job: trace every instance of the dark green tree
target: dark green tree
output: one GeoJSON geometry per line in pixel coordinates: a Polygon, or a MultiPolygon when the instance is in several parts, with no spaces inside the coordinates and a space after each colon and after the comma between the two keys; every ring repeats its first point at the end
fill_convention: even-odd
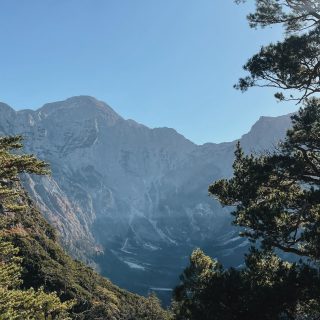
{"type": "Polygon", "coordinates": [[[22,283],[21,278],[22,267],[21,266],[22,258],[18,257],[18,249],[14,247],[11,243],[4,241],[0,237],[0,319],[5,320],[35,319],[36,320],[65,320],[69,319],[68,310],[72,308],[73,302],[71,301],[62,303],[56,293],[46,293],[43,288],[36,290],[32,289],[24,290],[19,287],[22,283]]]}
{"type": "Polygon", "coordinates": [[[285,35],[283,40],[264,47],[245,64],[244,68],[249,74],[246,78],[241,78],[235,87],[244,91],[251,87],[273,87],[280,90],[275,96],[281,100],[295,100],[299,103],[303,101],[303,107],[292,117],[293,125],[285,139],[276,150],[262,155],[245,155],[238,143],[235,154],[234,175],[231,179],[223,179],[212,184],[208,191],[224,205],[233,207],[234,224],[243,228],[241,235],[250,239],[258,249],[252,248],[245,260],[245,266],[240,270],[226,270],[220,269],[205,283],[199,281],[199,275],[207,272],[197,270],[194,258],[199,256],[201,261],[205,260],[203,255],[192,255],[190,264],[181,280],[181,285],[176,288],[174,296],[175,312],[177,319],[271,319],[320,319],[320,281],[318,264],[320,259],[320,100],[315,97],[320,90],[320,1],[256,0],[256,11],[247,17],[251,27],[265,27],[280,23],[284,27],[285,35]],[[286,262],[274,253],[274,248],[304,260],[294,263],[286,262]]]}
{"type": "MultiPolygon", "coordinates": [[[[243,235],[253,240],[260,240],[268,248],[276,247],[284,251],[318,260],[320,256],[320,207],[320,101],[315,97],[306,99],[320,91],[320,1],[304,1],[256,0],[256,11],[247,17],[252,27],[282,24],[287,35],[283,41],[266,47],[248,61],[244,68],[251,74],[246,78],[239,81],[238,88],[245,90],[252,86],[273,86],[277,88],[296,92],[298,101],[304,101],[304,106],[293,118],[293,128],[288,131],[286,138],[275,153],[257,157],[244,155],[240,147],[237,147],[233,179],[217,181],[209,187],[209,192],[217,197],[222,204],[236,207],[234,223],[245,228],[243,235]]],[[[280,91],[276,97],[284,97],[280,91]]]]}
{"type": "Polygon", "coordinates": [[[209,187],[209,192],[216,197],[224,205],[234,206],[234,223],[245,228],[242,235],[248,237],[252,240],[260,240],[266,248],[277,248],[285,251],[316,260],[320,260],[320,125],[320,100],[312,99],[306,103],[306,107],[301,109],[297,115],[293,116],[293,127],[288,132],[287,137],[275,153],[261,156],[245,155],[238,144],[235,161],[233,165],[234,177],[228,180],[224,179],[216,182],[209,187]]]}
{"type": "Polygon", "coordinates": [[[319,319],[320,314],[318,305],[320,292],[320,280],[318,271],[303,264],[294,264],[286,262],[270,251],[260,251],[253,249],[245,258],[245,267],[240,270],[232,269],[224,270],[218,262],[205,255],[201,250],[196,249],[190,257],[190,264],[185,270],[181,278],[181,285],[175,288],[174,295],[173,311],[177,320],[199,319],[204,320],[250,320],[305,319],[319,319]]]}
{"type": "MultiPolygon", "coordinates": [[[[254,28],[259,27],[265,27],[279,24],[284,27],[285,35],[285,39],[276,43],[272,43],[261,48],[260,52],[256,54],[244,65],[244,69],[248,71],[249,75],[240,79],[238,83],[235,87],[244,91],[253,86],[262,87],[272,87],[281,90],[274,95],[280,100],[296,100],[299,102],[315,94],[320,92],[320,5],[318,0],[255,0],[256,11],[248,16],[250,26],[254,28]]],[[[236,2],[246,2],[237,0],[236,2]]]]}
{"type": "Polygon", "coordinates": [[[23,147],[22,142],[23,138],[20,136],[13,136],[9,137],[0,137],[0,221],[2,216],[5,215],[26,209],[26,205],[23,203],[21,189],[17,187],[19,184],[19,175],[23,173],[40,174],[40,175],[49,173],[48,165],[43,161],[38,160],[34,155],[20,154],[17,151],[23,147]]]}
{"type": "Polygon", "coordinates": [[[219,280],[223,275],[222,266],[216,261],[207,256],[199,249],[194,250],[190,258],[190,264],[184,271],[180,278],[182,284],[174,289],[174,298],[173,309],[177,319],[210,319],[210,310],[207,309],[209,305],[206,300],[208,288],[211,286],[212,279],[219,280]]]}
{"type": "Polygon", "coordinates": [[[22,148],[22,137],[18,136],[13,137],[0,137],[0,240],[0,319],[24,319],[69,319],[67,310],[71,308],[73,303],[69,302],[62,303],[56,293],[46,293],[42,287],[35,291],[32,287],[27,290],[20,289],[24,282],[21,280],[22,266],[22,258],[18,256],[18,249],[11,243],[2,239],[6,234],[17,228],[14,223],[16,213],[22,213],[28,209],[28,202],[25,201],[25,194],[20,186],[19,175],[23,173],[40,174],[48,174],[48,167],[46,163],[37,159],[35,156],[31,155],[15,153],[13,152],[22,148]],[[4,229],[4,226],[9,226],[9,228],[4,229]]]}

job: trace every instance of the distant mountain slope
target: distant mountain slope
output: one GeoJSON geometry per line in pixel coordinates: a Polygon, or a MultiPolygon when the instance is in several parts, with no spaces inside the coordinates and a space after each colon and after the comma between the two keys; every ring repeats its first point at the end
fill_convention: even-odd
{"type": "MultiPolygon", "coordinates": [[[[70,312],[71,319],[87,320],[102,319],[124,320],[135,319],[149,319],[156,315],[159,320],[168,319],[167,314],[153,297],[145,298],[121,289],[108,280],[104,278],[82,263],[74,260],[66,254],[57,241],[55,230],[48,224],[42,215],[34,206],[27,194],[18,185],[14,190],[20,194],[19,204],[27,207],[23,210],[1,216],[0,231],[1,241],[8,241],[19,249],[19,255],[22,259],[22,271],[23,288],[32,288],[36,289],[43,288],[47,292],[56,292],[62,301],[74,300],[74,304],[70,312]]],[[[19,319],[25,319],[20,309],[21,314],[19,319]]],[[[23,308],[23,304],[18,306],[23,308]]]]}
{"type": "MultiPolygon", "coordinates": [[[[151,129],[131,120],[124,120],[107,105],[91,97],[82,96],[48,104],[36,111],[29,110],[16,111],[4,104],[0,104],[0,134],[21,134],[25,136],[26,150],[49,162],[52,168],[52,178],[27,177],[25,184],[50,222],[58,228],[64,245],[75,256],[89,263],[94,263],[101,273],[108,276],[118,284],[140,293],[147,293],[152,288],[160,293],[168,293],[167,289],[175,285],[178,275],[186,264],[187,258],[193,248],[201,245],[211,256],[216,256],[228,265],[239,265],[247,243],[237,236],[237,230],[230,226],[230,217],[218,203],[207,195],[208,184],[217,179],[230,176],[235,142],[228,143],[196,145],[172,129],[166,128],[151,129]]],[[[241,140],[246,151],[269,149],[283,137],[290,124],[290,116],[275,117],[262,117],[241,140]]]]}

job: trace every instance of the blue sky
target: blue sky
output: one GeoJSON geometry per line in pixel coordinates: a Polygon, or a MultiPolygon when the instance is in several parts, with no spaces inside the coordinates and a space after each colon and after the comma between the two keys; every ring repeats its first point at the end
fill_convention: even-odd
{"type": "Polygon", "coordinates": [[[293,103],[277,103],[268,89],[253,89],[244,94],[234,90],[232,86],[243,73],[242,64],[263,45],[282,37],[281,31],[277,28],[254,31],[249,28],[245,17],[249,10],[249,5],[236,6],[231,0],[12,0],[0,0],[0,39],[1,43],[0,58],[0,100],[7,103],[16,109],[30,108],[35,110],[45,103],[60,100],[77,95],[90,95],[106,102],[125,118],[131,118],[151,127],[171,126],[196,143],[229,141],[237,138],[246,132],[261,115],[275,116],[288,113],[298,109],[293,103]]]}

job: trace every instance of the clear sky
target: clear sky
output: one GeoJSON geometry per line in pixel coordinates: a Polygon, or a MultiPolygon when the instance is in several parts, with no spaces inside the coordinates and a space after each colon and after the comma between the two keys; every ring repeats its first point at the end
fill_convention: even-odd
{"type": "Polygon", "coordinates": [[[125,118],[131,118],[151,127],[171,126],[196,143],[229,141],[237,138],[246,132],[261,115],[275,116],[295,111],[297,107],[292,103],[277,103],[268,89],[254,89],[242,94],[231,87],[243,73],[242,64],[263,45],[280,38],[282,33],[277,28],[254,31],[249,28],[245,17],[249,9],[248,5],[237,6],[230,0],[0,0],[0,101],[5,102],[16,109],[30,108],[37,109],[45,103],[60,100],[77,95],[90,95],[106,102],[125,118]]]}

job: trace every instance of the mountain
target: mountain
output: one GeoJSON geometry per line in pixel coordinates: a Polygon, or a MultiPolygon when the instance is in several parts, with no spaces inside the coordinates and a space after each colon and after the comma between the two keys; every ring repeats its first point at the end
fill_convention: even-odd
{"type": "MultiPolygon", "coordinates": [[[[242,257],[247,248],[247,241],[238,237],[238,230],[230,225],[229,209],[223,208],[213,199],[208,197],[207,187],[214,180],[232,175],[232,165],[235,142],[215,144],[196,145],[169,127],[151,129],[132,120],[125,120],[106,104],[91,97],[79,96],[62,101],[48,104],[35,111],[29,110],[15,111],[6,104],[0,104],[0,134],[22,134],[25,138],[25,149],[50,163],[52,173],[51,177],[25,176],[24,184],[49,222],[59,230],[62,243],[72,255],[93,266],[120,286],[142,294],[155,290],[159,294],[168,297],[193,248],[202,247],[209,255],[219,258],[226,266],[242,264],[242,257]]],[[[290,124],[290,115],[278,117],[261,117],[248,134],[241,137],[241,143],[247,152],[257,152],[271,148],[283,137],[290,124]]]]}
{"type": "Polygon", "coordinates": [[[73,259],[67,255],[57,241],[57,234],[53,227],[49,225],[22,187],[17,173],[30,172],[41,174],[47,173],[45,165],[34,157],[25,154],[21,157],[15,152],[20,146],[20,137],[6,137],[0,139],[1,156],[0,161],[0,187],[1,191],[0,214],[0,319],[65,319],[76,319],[80,320],[107,319],[121,320],[138,319],[156,319],[163,320],[171,318],[169,312],[161,308],[159,299],[153,295],[146,298],[133,294],[119,288],[80,262],[73,259]]]}

